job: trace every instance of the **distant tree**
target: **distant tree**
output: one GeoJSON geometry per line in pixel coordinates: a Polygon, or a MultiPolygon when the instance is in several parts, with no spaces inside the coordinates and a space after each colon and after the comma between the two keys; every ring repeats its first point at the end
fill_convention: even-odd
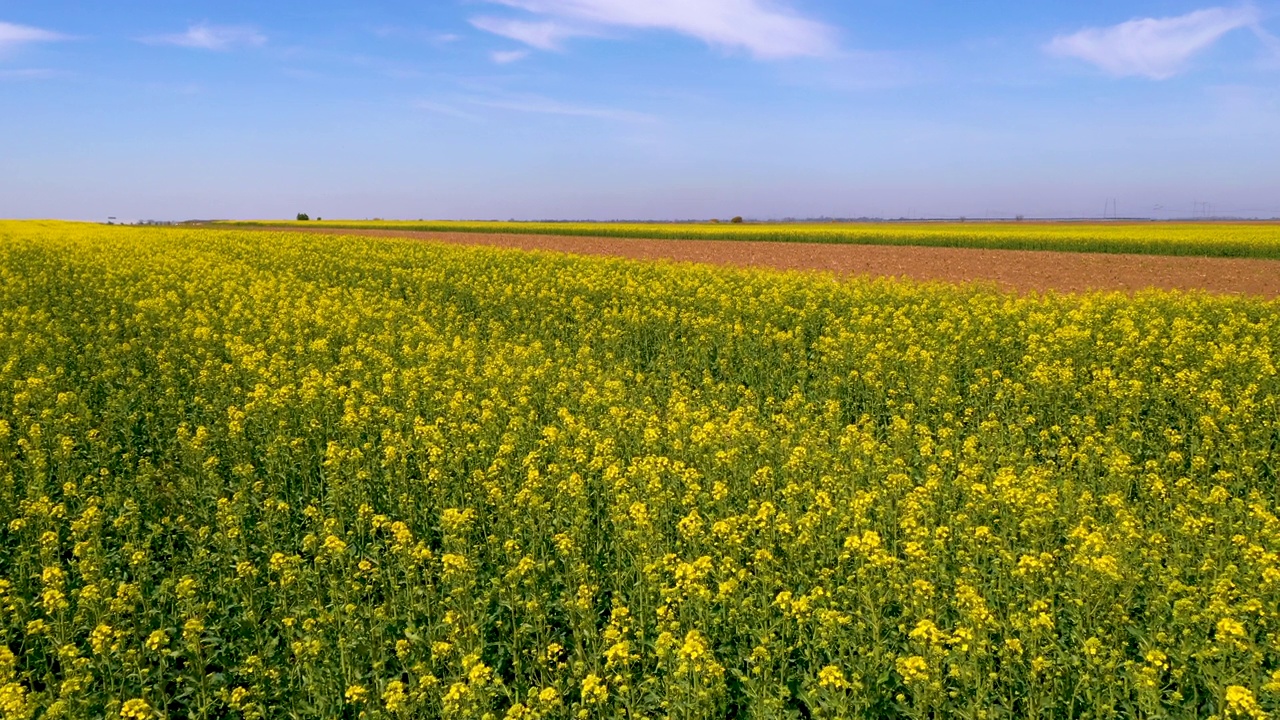
{"type": "Polygon", "coordinates": [[[322,218],[318,216],[317,215],[316,221],[318,222],[322,221],[322,218]]]}
{"type": "Polygon", "coordinates": [[[1020,222],[1024,220],[1024,215],[1020,214],[1016,215],[1016,221],[1020,222]]]}
{"type": "Polygon", "coordinates": [[[297,221],[309,221],[310,219],[308,213],[298,213],[296,217],[297,221]]]}
{"type": "Polygon", "coordinates": [[[734,224],[739,224],[743,223],[743,218],[740,216],[736,216],[732,218],[730,222],[734,224]]]}
{"type": "Polygon", "coordinates": [[[710,219],[710,223],[715,224],[719,224],[721,220],[714,218],[710,219]]]}

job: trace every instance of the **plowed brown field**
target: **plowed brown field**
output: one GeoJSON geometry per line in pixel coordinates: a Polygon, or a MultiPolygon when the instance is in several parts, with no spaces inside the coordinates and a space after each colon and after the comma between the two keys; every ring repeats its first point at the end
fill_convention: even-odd
{"type": "Polygon", "coordinates": [[[597,255],[796,270],[826,271],[839,274],[907,278],[926,281],[994,283],[1005,289],[1022,292],[1039,291],[1079,292],[1094,290],[1138,291],[1144,289],[1201,290],[1213,293],[1280,297],[1280,260],[1075,253],[1067,252],[713,240],[646,240],[569,236],[428,232],[389,230],[279,227],[262,230],[405,238],[436,242],[597,255]]]}

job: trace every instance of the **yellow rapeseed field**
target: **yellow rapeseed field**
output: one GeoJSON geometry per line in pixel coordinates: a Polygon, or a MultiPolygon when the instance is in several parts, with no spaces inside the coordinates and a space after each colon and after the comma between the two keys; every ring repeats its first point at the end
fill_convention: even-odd
{"type": "Polygon", "coordinates": [[[576,257],[360,238],[227,230],[134,229],[51,223],[0,223],[0,718],[952,718],[1280,718],[1280,303],[1192,294],[1009,295],[989,289],[576,257]]]}
{"type": "Polygon", "coordinates": [[[406,221],[364,221],[340,220],[316,222],[251,221],[231,224],[246,226],[270,226],[291,225],[332,228],[489,233],[539,234],[625,238],[761,241],[986,248],[1193,256],[1280,258],[1280,222],[1241,222],[1237,223],[1191,222],[1176,223],[1162,222],[863,222],[841,223],[649,223],[406,221]]]}

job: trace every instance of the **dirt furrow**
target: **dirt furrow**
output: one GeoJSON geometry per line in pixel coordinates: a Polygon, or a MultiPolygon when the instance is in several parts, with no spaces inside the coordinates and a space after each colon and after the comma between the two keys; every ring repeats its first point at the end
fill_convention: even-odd
{"type": "Polygon", "coordinates": [[[901,277],[924,281],[993,283],[1007,290],[1077,292],[1103,290],[1134,292],[1151,288],[1280,298],[1280,260],[1190,257],[957,248],[708,240],[649,240],[570,236],[283,227],[262,230],[405,238],[436,242],[619,257],[796,270],[824,271],[845,275],[901,277]]]}

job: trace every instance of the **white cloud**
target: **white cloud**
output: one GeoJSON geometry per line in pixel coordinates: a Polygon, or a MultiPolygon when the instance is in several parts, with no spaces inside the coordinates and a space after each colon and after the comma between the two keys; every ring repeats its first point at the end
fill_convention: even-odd
{"type": "Polygon", "coordinates": [[[517,41],[538,49],[552,51],[561,50],[564,39],[591,34],[584,30],[576,29],[555,21],[538,21],[534,22],[484,16],[471,19],[472,25],[482,30],[517,41]]]}
{"type": "Polygon", "coordinates": [[[491,58],[495,64],[506,64],[513,63],[528,57],[529,52],[525,50],[517,50],[513,51],[496,51],[491,54],[491,58]]]}
{"type": "Polygon", "coordinates": [[[834,30],[825,24],[802,17],[770,0],[568,0],[487,0],[549,18],[547,22],[525,22],[481,17],[472,21],[476,27],[523,42],[538,49],[558,49],[563,40],[571,37],[600,34],[602,29],[612,27],[672,31],[702,40],[712,46],[729,49],[743,49],[758,59],[827,56],[838,52],[834,30]]]}
{"type": "Polygon", "coordinates": [[[1143,18],[1104,28],[1089,28],[1073,34],[1055,37],[1045,48],[1050,54],[1084,60],[1115,76],[1136,76],[1159,80],[1172,77],[1185,69],[1187,62],[1196,54],[1212,46],[1225,35],[1235,30],[1248,27],[1258,27],[1259,14],[1251,5],[1238,8],[1210,8],[1171,18],[1143,18]]]}
{"type": "Polygon", "coordinates": [[[229,50],[238,47],[259,47],[266,44],[267,38],[256,28],[249,26],[224,26],[203,23],[190,26],[184,33],[148,37],[142,40],[149,44],[160,44],[199,49],[219,51],[229,50]]]}
{"type": "Polygon", "coordinates": [[[39,42],[52,42],[70,39],[66,35],[34,27],[4,22],[0,22],[0,51],[23,44],[39,42]]]}

